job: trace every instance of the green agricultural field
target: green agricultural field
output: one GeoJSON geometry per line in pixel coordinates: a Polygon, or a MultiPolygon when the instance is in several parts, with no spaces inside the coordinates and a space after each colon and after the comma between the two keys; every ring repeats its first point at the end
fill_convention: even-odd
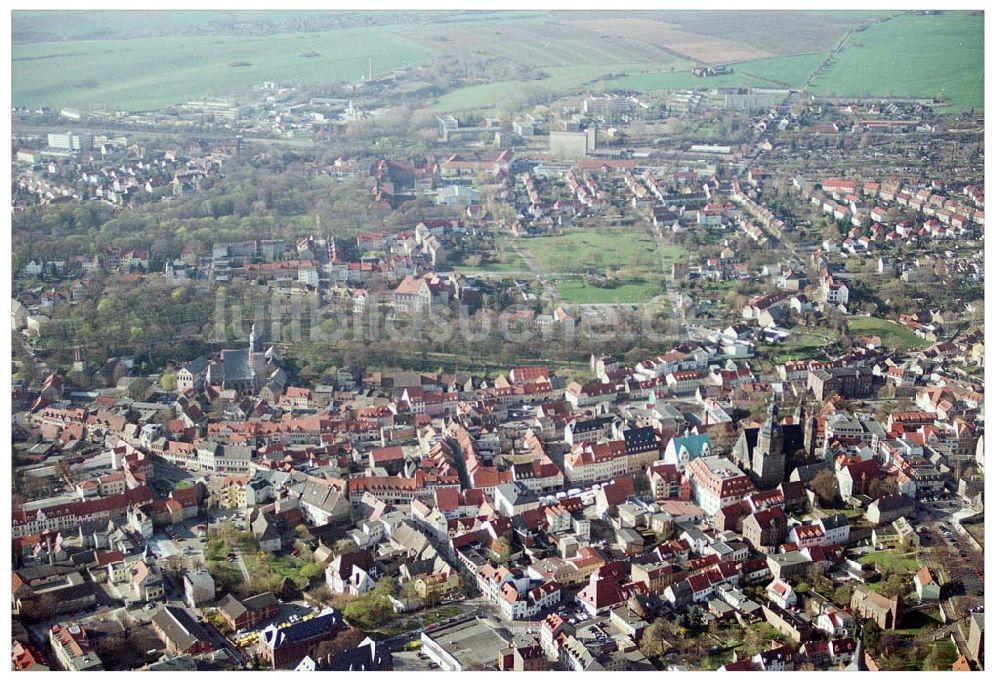
{"type": "Polygon", "coordinates": [[[744,62],[735,66],[734,70],[740,73],[754,76],[771,81],[778,85],[784,85],[794,88],[802,87],[827,56],[823,53],[806,53],[744,62]]]}
{"type": "Polygon", "coordinates": [[[35,11],[12,11],[11,19],[12,39],[14,43],[49,41],[61,41],[132,38],[227,30],[238,23],[270,23],[300,21],[314,17],[333,15],[333,11],[319,10],[118,10],[35,11]]]}
{"type": "Polygon", "coordinates": [[[740,73],[729,74],[710,78],[699,78],[691,73],[691,65],[687,66],[676,66],[669,69],[627,75],[612,81],[612,85],[617,88],[647,92],[663,90],[696,89],[706,89],[731,86],[755,86],[764,87],[770,85],[766,81],[740,73]]]}
{"type": "Polygon", "coordinates": [[[390,27],[374,27],[311,33],[252,36],[217,35],[16,44],[12,46],[12,100],[16,106],[109,106],[134,110],[145,110],[182,102],[193,97],[220,94],[270,80],[289,83],[315,81],[355,80],[367,72],[369,55],[373,58],[377,74],[423,61],[431,56],[432,50],[394,34],[390,27]]]}
{"type": "Polygon", "coordinates": [[[857,317],[849,321],[849,331],[856,336],[867,336],[876,335],[880,337],[883,345],[895,349],[911,349],[931,345],[911,331],[892,321],[877,318],[857,317]]]}
{"type": "Polygon", "coordinates": [[[739,10],[741,11],[713,10],[670,10],[647,13],[650,18],[657,18],[683,31],[702,34],[710,38],[728,39],[763,50],[774,55],[794,55],[809,52],[827,52],[833,49],[845,32],[856,25],[894,14],[891,10],[872,11],[834,10],[803,10],[788,12],[758,9],[739,10]]]}
{"type": "Polygon", "coordinates": [[[435,109],[442,112],[461,112],[492,108],[504,98],[520,89],[539,83],[541,81],[501,81],[497,82],[468,86],[457,89],[438,99],[435,109]]]}
{"type": "Polygon", "coordinates": [[[936,96],[951,99],[953,109],[983,108],[984,98],[984,18],[982,13],[949,12],[945,14],[929,16],[910,14],[902,15],[855,33],[829,66],[813,80],[809,89],[816,94],[922,96],[936,96]]]}
{"type": "Polygon", "coordinates": [[[560,297],[568,304],[634,304],[645,303],[655,297],[665,293],[663,284],[655,279],[641,278],[622,281],[611,287],[598,287],[589,285],[582,279],[571,279],[559,280],[555,282],[555,287],[560,297]]]}
{"type": "MultiPolygon", "coordinates": [[[[371,56],[378,74],[437,58],[483,52],[543,69],[544,78],[530,81],[514,80],[467,86],[440,98],[435,107],[443,111],[488,110],[527,93],[559,94],[614,88],[648,91],[726,86],[803,87],[847,28],[875,18],[868,13],[674,13],[668,23],[635,21],[636,30],[608,30],[583,20],[571,25],[551,12],[439,13],[415,15],[413,21],[360,28],[265,35],[237,35],[235,26],[260,24],[275,31],[289,30],[298,21],[330,12],[110,12],[19,12],[12,15],[12,96],[15,106],[100,107],[147,110],[203,96],[223,94],[267,80],[292,83],[356,80],[365,72],[371,56]],[[691,33],[702,34],[707,44],[718,44],[718,60],[726,61],[726,54],[771,55],[733,63],[734,74],[702,79],[689,72],[694,62],[666,49],[691,33]]],[[[983,107],[983,14],[952,12],[933,16],[902,14],[857,32],[808,87],[816,93],[949,97],[954,108],[983,107]]]]}
{"type": "Polygon", "coordinates": [[[790,87],[795,88],[802,87],[826,57],[824,53],[808,53],[747,61],[732,66],[735,73],[707,78],[700,78],[691,73],[691,64],[676,64],[666,69],[648,70],[616,79],[611,83],[616,87],[646,91],[677,89],[715,88],[729,86],[790,87]]]}

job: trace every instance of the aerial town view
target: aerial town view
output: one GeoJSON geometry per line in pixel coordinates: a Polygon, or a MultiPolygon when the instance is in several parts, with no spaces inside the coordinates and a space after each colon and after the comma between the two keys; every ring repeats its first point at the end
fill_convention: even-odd
{"type": "Polygon", "coordinates": [[[11,654],[13,671],[984,671],[985,187],[985,11],[913,10],[889,1],[887,10],[598,10],[242,10],[16,10],[10,13],[10,417],[11,654]]]}

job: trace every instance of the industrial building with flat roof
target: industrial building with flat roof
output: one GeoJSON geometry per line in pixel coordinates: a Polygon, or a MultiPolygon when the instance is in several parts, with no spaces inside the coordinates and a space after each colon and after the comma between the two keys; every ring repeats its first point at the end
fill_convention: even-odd
{"type": "Polygon", "coordinates": [[[473,617],[436,629],[432,629],[421,634],[422,652],[443,669],[449,671],[460,671],[497,669],[497,652],[509,646],[510,641],[488,625],[486,621],[473,617]]]}

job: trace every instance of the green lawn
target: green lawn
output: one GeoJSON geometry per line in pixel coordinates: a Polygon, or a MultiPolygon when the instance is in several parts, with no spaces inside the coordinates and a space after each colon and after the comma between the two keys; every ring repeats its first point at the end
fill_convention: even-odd
{"type": "Polygon", "coordinates": [[[531,254],[541,270],[554,274],[555,286],[560,296],[568,303],[641,303],[664,293],[662,268],[683,258],[685,252],[681,247],[657,241],[645,231],[632,228],[581,228],[567,230],[561,234],[522,239],[519,243],[523,251],[531,254]],[[603,276],[609,268],[616,271],[618,285],[606,288],[588,285],[582,276],[591,271],[603,276]]]}
{"type": "Polygon", "coordinates": [[[776,363],[782,363],[792,360],[809,359],[817,357],[820,350],[827,347],[837,340],[837,334],[831,330],[821,329],[793,328],[789,339],[772,347],[762,347],[762,351],[772,350],[771,360],[776,363]]]}
{"type": "Polygon", "coordinates": [[[923,340],[911,331],[892,321],[876,318],[856,317],[849,320],[849,329],[852,335],[859,336],[879,335],[883,346],[895,349],[909,349],[918,348],[930,345],[927,341],[923,340]]]}
{"type": "Polygon", "coordinates": [[[262,585],[272,590],[278,589],[285,578],[291,579],[300,588],[305,589],[310,581],[318,577],[322,572],[322,567],[303,558],[289,555],[278,555],[262,551],[252,533],[248,531],[238,531],[228,524],[209,529],[205,554],[207,565],[214,573],[229,579],[228,584],[240,584],[244,582],[243,574],[236,563],[231,563],[226,560],[227,554],[232,551],[239,551],[249,574],[262,585]]]}
{"type": "Polygon", "coordinates": [[[554,284],[561,298],[567,303],[574,304],[586,304],[613,303],[632,304],[645,303],[654,297],[665,293],[662,283],[643,278],[629,280],[624,281],[612,287],[597,287],[589,285],[582,279],[559,280],[554,284]]]}
{"type": "Polygon", "coordinates": [[[12,102],[20,106],[67,106],[92,107],[104,105],[131,110],[145,110],[180,103],[192,98],[222,94],[269,80],[287,83],[356,80],[367,72],[369,56],[373,57],[375,73],[384,73],[425,60],[432,55],[432,50],[397,35],[393,27],[374,27],[309,33],[256,36],[211,35],[17,44],[12,46],[12,102]]]}
{"type": "Polygon", "coordinates": [[[906,13],[854,34],[833,61],[810,85],[810,91],[819,94],[859,95],[936,96],[950,99],[955,109],[982,108],[984,100],[984,19],[981,13],[949,12],[941,15],[927,16],[906,13]]]}
{"type": "Polygon", "coordinates": [[[919,569],[921,565],[916,552],[902,553],[896,550],[883,550],[885,551],[873,552],[865,555],[860,559],[860,563],[865,566],[872,565],[876,566],[884,570],[888,570],[905,573],[915,573],[919,569]]]}
{"type": "Polygon", "coordinates": [[[643,229],[627,228],[573,228],[560,234],[522,239],[520,243],[521,249],[531,254],[542,270],[554,272],[583,272],[589,269],[597,270],[601,275],[607,267],[619,269],[629,268],[644,276],[662,277],[663,259],[667,265],[682,258],[686,252],[680,247],[664,243],[657,243],[651,235],[643,229]]]}

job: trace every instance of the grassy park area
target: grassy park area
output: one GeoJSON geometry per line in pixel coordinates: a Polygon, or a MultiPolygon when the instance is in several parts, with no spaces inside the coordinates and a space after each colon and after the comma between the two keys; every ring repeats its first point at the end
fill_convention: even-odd
{"type": "Polygon", "coordinates": [[[860,564],[868,566],[875,566],[884,571],[915,574],[921,565],[916,552],[903,552],[893,549],[868,553],[860,559],[860,564]]]}
{"type": "Polygon", "coordinates": [[[555,286],[560,296],[566,303],[575,304],[638,304],[647,302],[652,298],[664,293],[663,284],[649,279],[638,278],[631,280],[619,281],[613,286],[602,287],[589,284],[584,279],[568,279],[556,281],[555,286]]]}
{"type": "Polygon", "coordinates": [[[683,255],[683,248],[658,242],[647,231],[631,228],[600,228],[568,229],[555,235],[524,239],[519,243],[522,249],[531,254],[541,268],[547,272],[583,274],[588,270],[595,270],[602,274],[607,268],[620,269],[634,268],[658,277],[661,267],[680,259],[683,255]]]}
{"type": "Polygon", "coordinates": [[[876,335],[880,337],[883,345],[895,349],[911,349],[931,345],[911,331],[893,321],[870,317],[855,317],[849,321],[848,325],[852,336],[869,336],[876,335]]]}

